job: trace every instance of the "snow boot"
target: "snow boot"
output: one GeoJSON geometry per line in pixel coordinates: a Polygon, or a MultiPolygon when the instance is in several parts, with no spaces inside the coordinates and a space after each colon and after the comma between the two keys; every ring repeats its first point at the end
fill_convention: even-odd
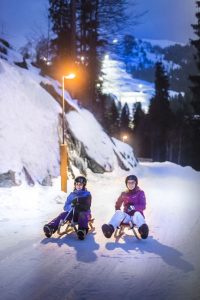
{"type": "Polygon", "coordinates": [[[86,234],[86,230],[84,229],[78,229],[77,233],[78,239],[83,240],[85,239],[86,234]]]}
{"type": "Polygon", "coordinates": [[[149,229],[147,224],[144,224],[140,226],[138,230],[140,234],[142,239],[146,239],[147,238],[149,233],[149,229]]]}
{"type": "Polygon", "coordinates": [[[109,224],[103,224],[102,227],[102,231],[104,235],[106,238],[110,238],[112,235],[114,231],[114,229],[113,225],[109,224]]]}
{"type": "Polygon", "coordinates": [[[50,238],[51,237],[53,233],[53,229],[50,225],[46,224],[43,228],[44,234],[45,232],[46,237],[50,238]]]}

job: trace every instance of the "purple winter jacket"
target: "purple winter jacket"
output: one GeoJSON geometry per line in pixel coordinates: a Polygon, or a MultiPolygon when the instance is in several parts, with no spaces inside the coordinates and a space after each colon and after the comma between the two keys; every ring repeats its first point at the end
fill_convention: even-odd
{"type": "Polygon", "coordinates": [[[142,190],[138,187],[131,191],[122,192],[120,196],[116,202],[115,207],[116,210],[119,210],[123,203],[124,208],[124,212],[125,212],[130,215],[133,215],[135,211],[138,211],[142,213],[143,215],[143,210],[145,210],[146,206],[146,200],[145,195],[143,190],[142,190]],[[130,205],[134,205],[135,209],[136,210],[129,211],[128,212],[130,205]]]}

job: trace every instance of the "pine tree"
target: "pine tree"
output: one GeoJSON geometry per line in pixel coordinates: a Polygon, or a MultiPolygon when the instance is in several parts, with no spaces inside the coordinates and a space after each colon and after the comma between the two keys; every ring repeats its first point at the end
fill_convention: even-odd
{"type": "Polygon", "coordinates": [[[200,116],[200,10],[199,12],[200,6],[200,1],[196,1],[197,9],[198,10],[196,14],[197,20],[197,24],[192,25],[195,35],[197,35],[198,39],[194,40],[191,41],[191,44],[196,48],[196,52],[195,59],[198,72],[196,75],[192,75],[191,74],[190,79],[193,85],[190,87],[194,97],[192,105],[193,105],[195,114],[200,116]]]}
{"type": "Polygon", "coordinates": [[[119,108],[116,104],[116,99],[114,99],[111,95],[107,94],[104,94],[100,96],[102,98],[102,102],[104,103],[102,116],[101,123],[103,127],[109,135],[119,138],[120,123],[119,108]]]}
{"type": "Polygon", "coordinates": [[[112,104],[110,109],[111,115],[110,132],[111,136],[113,136],[117,138],[118,137],[120,136],[118,136],[119,130],[119,112],[116,105],[115,101],[113,99],[112,104]]]}
{"type": "Polygon", "coordinates": [[[54,46],[55,52],[55,60],[57,64],[56,67],[58,67],[62,70],[59,72],[63,75],[69,67],[71,63],[75,61],[76,53],[76,42],[75,38],[76,34],[75,17],[75,0],[67,1],[69,0],[49,0],[49,13],[50,19],[52,23],[52,29],[56,36],[52,43],[53,48],[54,46]]]}
{"type": "Polygon", "coordinates": [[[196,40],[192,40],[191,43],[196,49],[196,53],[195,58],[197,69],[197,74],[195,75],[191,75],[190,78],[192,85],[190,88],[192,92],[193,96],[192,105],[194,110],[193,115],[190,121],[191,121],[192,130],[191,135],[191,142],[192,148],[190,152],[191,160],[192,160],[191,164],[195,169],[200,170],[200,116],[200,10],[200,1],[196,1],[197,11],[196,15],[197,19],[197,24],[192,25],[195,34],[198,38],[196,40]]]}
{"type": "Polygon", "coordinates": [[[145,157],[149,155],[147,150],[148,148],[148,136],[146,132],[146,115],[144,111],[142,109],[141,102],[136,102],[133,106],[133,146],[134,150],[139,157],[145,157]],[[147,143],[147,147],[146,145],[147,143]]]}
{"type": "Polygon", "coordinates": [[[129,108],[127,103],[125,103],[122,109],[120,120],[120,131],[122,136],[128,134],[130,134],[130,115],[129,108]]]}
{"type": "Polygon", "coordinates": [[[133,13],[133,8],[137,6],[137,1],[135,0],[131,0],[131,4],[130,1],[128,0],[99,0],[99,19],[101,31],[99,32],[102,40],[107,43],[110,43],[110,39],[112,39],[112,37],[116,37],[116,32],[118,35],[123,34],[125,28],[129,28],[129,31],[133,31],[133,28],[139,23],[138,20],[147,12],[137,13],[135,8],[135,13],[133,13]],[[126,8],[130,6],[130,4],[132,9],[130,10],[126,8]]]}
{"type": "Polygon", "coordinates": [[[180,94],[177,96],[173,97],[172,101],[170,102],[170,106],[174,116],[173,125],[173,130],[170,135],[170,151],[169,160],[181,165],[191,165],[191,156],[190,154],[192,129],[189,121],[189,117],[192,111],[191,102],[191,96],[188,92],[184,96],[180,94]]]}
{"type": "Polygon", "coordinates": [[[88,83],[88,98],[90,99],[89,106],[91,110],[95,111],[95,102],[101,99],[97,99],[98,92],[97,89],[97,82],[100,75],[100,61],[97,50],[98,46],[98,33],[99,27],[98,29],[99,24],[98,20],[99,8],[99,0],[89,0],[91,1],[85,0],[87,1],[82,1],[82,13],[84,14],[84,18],[81,19],[82,21],[81,25],[83,37],[82,35],[82,42],[81,44],[83,53],[81,54],[86,55],[88,64],[87,63],[88,83]]]}
{"type": "Polygon", "coordinates": [[[170,109],[168,89],[169,89],[169,82],[163,66],[161,62],[157,62],[155,67],[156,71],[155,72],[155,96],[151,100],[149,108],[149,118],[151,126],[150,130],[151,140],[151,150],[153,159],[159,161],[165,161],[167,158],[168,138],[168,134],[171,126],[172,120],[172,113],[170,109]]]}
{"type": "Polygon", "coordinates": [[[143,119],[145,115],[144,110],[143,112],[141,102],[136,102],[133,107],[133,125],[135,133],[139,131],[139,129],[141,122],[143,119]]]}
{"type": "Polygon", "coordinates": [[[101,30],[101,37],[108,41],[109,41],[110,37],[117,33],[120,29],[124,28],[125,21],[128,19],[124,17],[126,14],[127,0],[117,0],[119,1],[113,0],[99,0],[99,8],[100,6],[99,13],[99,19],[101,30]]]}

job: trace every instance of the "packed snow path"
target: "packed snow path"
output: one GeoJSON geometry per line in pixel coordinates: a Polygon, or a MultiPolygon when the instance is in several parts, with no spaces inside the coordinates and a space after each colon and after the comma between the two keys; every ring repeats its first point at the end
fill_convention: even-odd
{"type": "MultiPolygon", "coordinates": [[[[158,164],[150,164],[146,163],[136,169],[141,188],[145,190],[147,201],[146,218],[150,228],[150,237],[146,240],[139,241],[129,232],[117,241],[113,238],[107,240],[101,232],[101,225],[109,220],[114,211],[114,203],[117,197],[124,187],[124,178],[127,173],[97,175],[89,174],[88,188],[93,194],[93,212],[96,230],[83,241],[79,241],[74,234],[60,238],[55,236],[49,239],[45,238],[41,230],[44,223],[49,220],[62,210],[62,205],[57,205],[53,212],[51,208],[50,193],[55,194],[54,187],[38,194],[41,203],[33,209],[33,218],[25,219],[23,214],[16,224],[15,218],[11,219],[16,213],[10,206],[10,215],[1,219],[2,229],[1,235],[0,268],[0,295],[3,300],[25,299],[34,300],[46,299],[51,300],[64,300],[137,299],[144,300],[148,299],[159,300],[196,300],[200,298],[200,289],[199,285],[200,265],[199,251],[200,247],[200,204],[198,196],[200,191],[199,183],[200,173],[196,172],[190,168],[183,168],[170,163],[158,164]],[[41,213],[36,214],[37,209],[41,213]]],[[[7,210],[9,206],[9,199],[15,200],[18,196],[15,190],[4,189],[0,191],[0,196],[7,194],[7,210]]],[[[27,188],[29,192],[34,194],[35,188],[27,188]]],[[[21,196],[25,195],[21,190],[21,196]]]]}

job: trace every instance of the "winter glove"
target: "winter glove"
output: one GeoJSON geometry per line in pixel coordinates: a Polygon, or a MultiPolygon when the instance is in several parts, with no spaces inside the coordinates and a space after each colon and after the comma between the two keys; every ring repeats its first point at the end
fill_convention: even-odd
{"type": "Polygon", "coordinates": [[[131,212],[135,210],[135,206],[134,205],[130,205],[127,210],[129,212],[131,212]]]}
{"type": "Polygon", "coordinates": [[[73,199],[71,205],[72,207],[76,207],[78,204],[78,198],[74,198],[76,199],[73,199]]]}

